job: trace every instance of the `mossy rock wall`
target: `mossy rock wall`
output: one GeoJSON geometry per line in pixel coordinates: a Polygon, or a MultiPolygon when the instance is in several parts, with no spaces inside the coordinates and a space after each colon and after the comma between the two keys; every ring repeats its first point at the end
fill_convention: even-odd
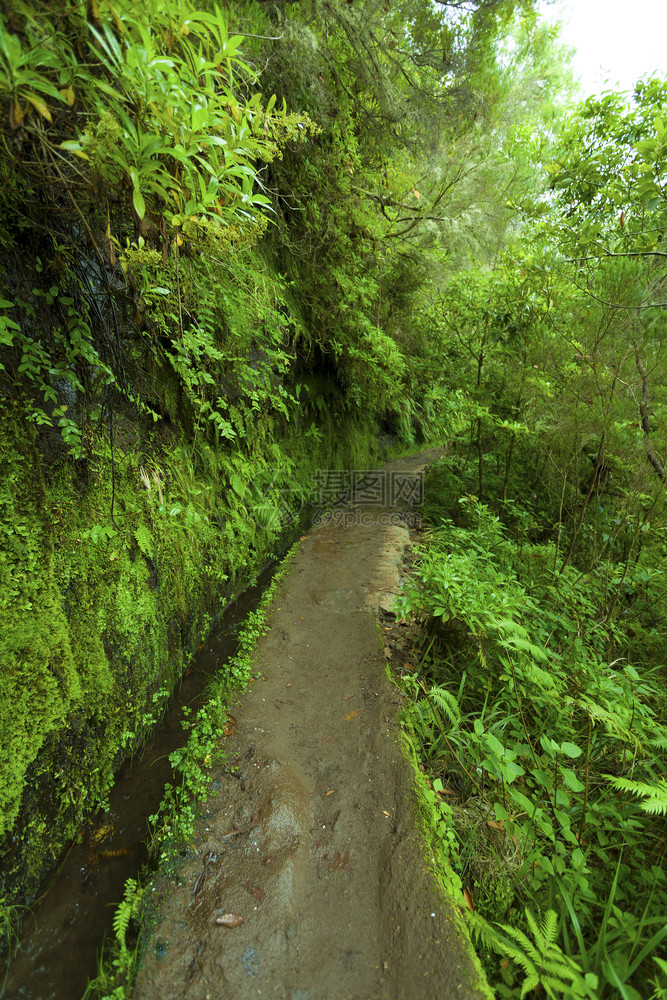
{"type": "Polygon", "coordinates": [[[114,448],[105,444],[108,425],[91,461],[81,464],[47,445],[16,398],[0,403],[0,635],[0,738],[5,749],[0,768],[2,882],[0,896],[28,904],[69,841],[104,803],[120,765],[140,748],[159,718],[190,656],[231,598],[241,592],[294,529],[312,497],[308,488],[317,467],[370,466],[377,454],[377,422],[345,411],[339,386],[320,374],[317,389],[328,404],[309,413],[306,405],[293,414],[248,413],[238,401],[239,441],[217,442],[180,411],[174,380],[165,373],[155,379],[155,394],[168,419],[155,430],[145,416],[120,404],[114,416],[114,448]]]}

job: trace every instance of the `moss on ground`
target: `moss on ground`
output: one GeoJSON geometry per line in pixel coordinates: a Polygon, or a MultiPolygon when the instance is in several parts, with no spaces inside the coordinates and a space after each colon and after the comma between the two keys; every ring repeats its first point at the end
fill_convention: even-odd
{"type": "Polygon", "coordinates": [[[452,866],[447,849],[447,841],[437,829],[442,819],[434,815],[432,802],[425,776],[419,768],[418,748],[408,732],[404,729],[401,734],[400,745],[406,760],[410,763],[414,776],[415,816],[423,843],[425,863],[431,872],[446,904],[452,927],[468,953],[471,967],[476,977],[470,984],[471,988],[478,991],[488,1000],[494,1000],[495,995],[489,984],[478,955],[471,940],[464,914],[465,901],[462,892],[461,880],[452,866]]]}

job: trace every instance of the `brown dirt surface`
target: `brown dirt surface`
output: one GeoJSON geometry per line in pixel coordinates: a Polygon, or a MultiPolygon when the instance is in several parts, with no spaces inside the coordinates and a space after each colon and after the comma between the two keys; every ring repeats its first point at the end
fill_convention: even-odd
{"type": "MultiPolygon", "coordinates": [[[[269,614],[270,631],[259,644],[255,660],[261,676],[231,709],[239,727],[228,740],[228,770],[215,776],[208,801],[203,808],[194,852],[186,859],[178,877],[158,881],[155,890],[159,914],[133,994],[135,1000],[244,1000],[261,996],[293,1000],[481,1000],[469,944],[461,937],[460,920],[439,892],[427,868],[415,825],[411,770],[400,752],[394,719],[402,699],[385,674],[386,661],[395,655],[394,642],[377,622],[378,609],[390,607],[392,595],[399,591],[410,534],[395,510],[354,498],[339,516],[315,528],[306,536],[269,614]]],[[[396,461],[383,470],[419,474],[434,452],[396,461]]]]}

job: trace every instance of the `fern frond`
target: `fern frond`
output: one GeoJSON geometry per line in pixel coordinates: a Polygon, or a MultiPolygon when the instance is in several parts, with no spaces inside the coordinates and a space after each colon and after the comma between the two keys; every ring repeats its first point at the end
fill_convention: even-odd
{"type": "Polygon", "coordinates": [[[251,512],[257,523],[261,527],[271,530],[279,530],[281,526],[280,511],[276,506],[269,504],[262,504],[251,507],[251,512]]]}
{"type": "Polygon", "coordinates": [[[605,775],[615,789],[619,791],[625,791],[646,800],[639,803],[641,808],[647,813],[653,815],[667,815],[667,779],[661,778],[657,779],[655,784],[618,777],[605,775]]]}
{"type": "Polygon", "coordinates": [[[136,879],[128,878],[125,884],[124,898],[116,908],[113,919],[113,928],[116,939],[120,946],[121,952],[125,953],[127,949],[126,936],[130,921],[134,918],[138,917],[144,892],[144,890],[139,888],[136,879]]]}
{"type": "Polygon", "coordinates": [[[564,995],[573,1000],[590,1000],[594,995],[582,975],[580,967],[557,944],[558,917],[553,910],[546,911],[540,923],[531,912],[525,909],[525,920],[533,940],[520,929],[506,925],[492,926],[477,914],[471,914],[468,923],[476,937],[480,937],[485,946],[510,959],[521,968],[525,976],[520,995],[523,998],[540,987],[549,1000],[560,1000],[564,995]]]}
{"type": "Polygon", "coordinates": [[[524,980],[520,996],[521,1000],[524,1000],[525,997],[539,986],[540,982],[540,978],[537,973],[533,973],[524,980]]]}
{"type": "Polygon", "coordinates": [[[134,533],[135,538],[142,553],[147,557],[152,558],[153,552],[153,538],[151,532],[145,524],[140,524],[134,533]]]}
{"type": "Polygon", "coordinates": [[[558,919],[554,910],[549,910],[544,914],[540,928],[540,933],[541,939],[540,946],[545,954],[555,945],[557,937],[558,919]]]}
{"type": "Polygon", "coordinates": [[[461,716],[459,706],[457,700],[451,693],[441,686],[432,686],[429,692],[429,698],[433,703],[446,717],[454,728],[461,724],[461,716]]]}
{"type": "Polygon", "coordinates": [[[600,722],[602,723],[607,733],[621,736],[636,743],[636,739],[619,720],[618,716],[608,711],[591,699],[584,697],[576,700],[576,703],[586,712],[593,723],[600,722]]]}
{"type": "MultiPolygon", "coordinates": [[[[517,947],[509,948],[505,953],[521,966],[528,976],[541,964],[541,954],[527,935],[519,929],[508,925],[501,925],[502,930],[515,942],[517,947]]],[[[526,909],[525,913],[530,928],[534,935],[536,931],[539,935],[539,930],[530,912],[526,909]]]]}
{"type": "Polygon", "coordinates": [[[508,649],[514,649],[523,651],[527,653],[535,660],[545,663],[549,663],[549,658],[544,650],[530,641],[519,636],[511,636],[502,640],[501,644],[508,649]]]}
{"type": "Polygon", "coordinates": [[[523,638],[528,638],[528,633],[524,627],[511,619],[505,619],[495,620],[492,618],[489,623],[496,627],[496,628],[523,638]]]}

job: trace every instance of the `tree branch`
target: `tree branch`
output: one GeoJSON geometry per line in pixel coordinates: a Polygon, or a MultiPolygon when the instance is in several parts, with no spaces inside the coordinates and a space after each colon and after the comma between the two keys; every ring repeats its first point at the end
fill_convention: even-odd
{"type": "Polygon", "coordinates": [[[639,407],[642,428],[645,438],[645,447],[648,460],[661,480],[665,482],[666,478],[665,469],[650,441],[649,399],[648,386],[648,375],[641,359],[638,346],[635,346],[635,356],[636,366],[642,382],[642,392],[639,407]]]}

